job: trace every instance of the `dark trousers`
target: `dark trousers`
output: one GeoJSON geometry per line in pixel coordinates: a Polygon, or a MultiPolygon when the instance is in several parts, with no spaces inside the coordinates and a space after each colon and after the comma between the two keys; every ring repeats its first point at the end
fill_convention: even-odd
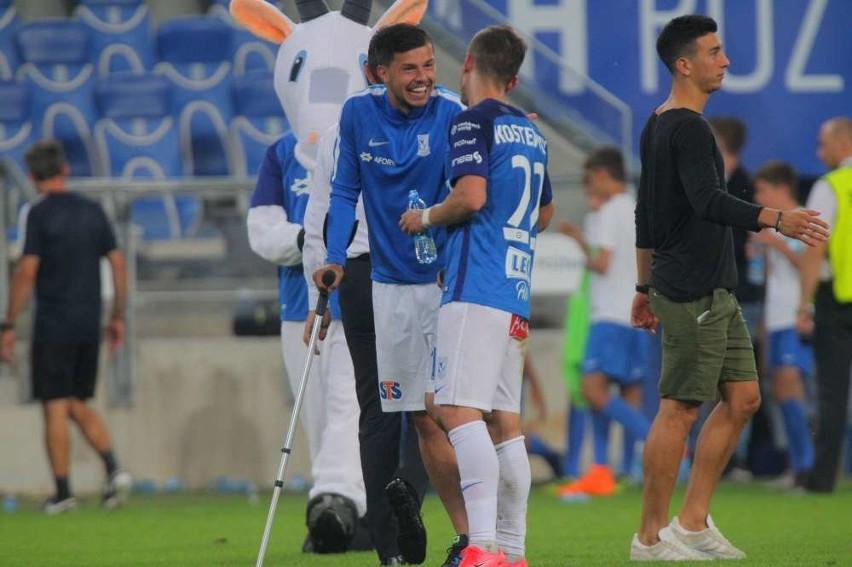
{"type": "Polygon", "coordinates": [[[852,303],[841,304],[835,300],[830,283],[821,283],[818,289],[815,302],[815,330],[814,341],[818,410],[815,444],[815,460],[813,469],[806,486],[810,491],[828,492],[834,490],[837,478],[842,442],[846,428],[848,403],[852,365],[852,303]]]}
{"type": "Polygon", "coordinates": [[[396,521],[384,492],[385,486],[398,474],[414,485],[422,501],[428,481],[420,456],[414,424],[408,421],[404,438],[402,434],[402,413],[384,413],[380,404],[372,296],[371,265],[368,255],[347,260],[344,277],[338,289],[343,328],[353,362],[356,384],[356,392],[360,409],[359,433],[361,464],[366,489],[367,518],[371,539],[381,560],[399,554],[396,521]],[[402,442],[402,464],[399,458],[402,442]]]}

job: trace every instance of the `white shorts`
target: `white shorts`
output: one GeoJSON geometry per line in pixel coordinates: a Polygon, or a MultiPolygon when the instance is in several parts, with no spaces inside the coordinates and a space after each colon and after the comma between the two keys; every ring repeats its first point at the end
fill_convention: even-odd
{"type": "Polygon", "coordinates": [[[433,391],[431,382],[441,291],[436,284],[400,285],[373,282],[372,288],[380,398],[383,412],[414,411],[425,411],[425,393],[433,391]]]}
{"type": "Polygon", "coordinates": [[[526,320],[508,312],[490,307],[465,302],[452,302],[442,306],[439,315],[435,376],[434,381],[435,401],[436,405],[449,405],[474,408],[487,412],[495,410],[517,413],[521,412],[522,377],[528,330],[526,320]]]}

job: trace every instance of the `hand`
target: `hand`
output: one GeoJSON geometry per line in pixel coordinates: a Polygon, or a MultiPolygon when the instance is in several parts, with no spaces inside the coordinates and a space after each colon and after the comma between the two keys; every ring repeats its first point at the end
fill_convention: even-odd
{"type": "Polygon", "coordinates": [[[654,334],[659,324],[659,318],[653,312],[651,308],[648,294],[640,293],[637,292],[634,297],[631,310],[631,323],[633,327],[641,328],[649,331],[654,334]]]}
{"type": "Polygon", "coordinates": [[[409,235],[417,234],[424,231],[425,229],[422,222],[422,210],[408,210],[400,217],[399,225],[403,232],[409,235]]]}
{"type": "Polygon", "coordinates": [[[797,311],[796,324],[796,329],[799,335],[804,337],[808,337],[812,335],[814,331],[814,320],[811,306],[804,307],[800,307],[797,311]]]}
{"type": "Polygon", "coordinates": [[[6,329],[0,336],[0,358],[3,362],[10,363],[14,360],[14,350],[16,338],[16,332],[12,329],[6,329]]]}
{"type": "Polygon", "coordinates": [[[779,227],[779,231],[786,236],[799,240],[810,246],[814,246],[818,243],[827,241],[829,236],[829,225],[817,216],[821,215],[818,211],[805,209],[783,210],[779,227]]]}
{"type": "Polygon", "coordinates": [[[344,271],[342,266],[338,264],[328,264],[315,271],[312,277],[312,279],[317,288],[320,292],[329,293],[338,287],[342,279],[343,279],[344,271]],[[334,271],[335,277],[334,281],[330,286],[326,287],[322,280],[324,273],[329,270],[334,271]]]}
{"type": "Polygon", "coordinates": [[[112,317],[107,324],[104,339],[106,341],[108,350],[111,353],[115,352],[124,342],[125,332],[125,321],[119,318],[112,317]]]}
{"type": "MultiPolygon", "coordinates": [[[[306,320],[303,332],[303,341],[306,346],[310,345],[310,339],[316,315],[315,310],[310,310],[306,320]]],[[[318,335],[318,341],[322,341],[325,339],[331,320],[330,310],[326,309],[320,324],[320,329],[318,335]]],[[[314,354],[319,355],[320,351],[316,343],[314,349],[314,354]]]]}
{"type": "Polygon", "coordinates": [[[557,225],[558,230],[564,235],[574,239],[579,242],[583,239],[582,231],[579,227],[569,222],[565,221],[559,221],[557,225]]]}

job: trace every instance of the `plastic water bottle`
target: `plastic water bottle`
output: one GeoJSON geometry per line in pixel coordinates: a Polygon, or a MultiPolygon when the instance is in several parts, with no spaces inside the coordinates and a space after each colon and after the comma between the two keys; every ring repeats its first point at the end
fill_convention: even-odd
{"type": "MultiPolygon", "coordinates": [[[[419,264],[432,264],[437,258],[437,252],[435,243],[427,228],[423,231],[413,235],[416,256],[419,264]]],[[[412,188],[409,193],[408,210],[424,210],[426,206],[425,202],[421,199],[417,190],[412,188]]]]}
{"type": "Polygon", "coordinates": [[[4,512],[9,513],[13,513],[17,511],[19,506],[18,498],[13,494],[6,494],[3,499],[3,508],[4,512]]]}
{"type": "Polygon", "coordinates": [[[764,285],[765,281],[765,277],[766,247],[762,243],[752,242],[748,262],[747,281],[752,284],[758,286],[764,285]]]}

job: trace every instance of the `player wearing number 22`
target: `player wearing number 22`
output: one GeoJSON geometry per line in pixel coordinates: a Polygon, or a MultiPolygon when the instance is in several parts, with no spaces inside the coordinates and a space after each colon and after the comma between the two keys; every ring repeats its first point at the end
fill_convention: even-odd
{"type": "Polygon", "coordinates": [[[501,565],[525,566],[526,507],[530,484],[530,471],[522,435],[520,414],[523,361],[527,342],[532,268],[537,232],[546,227],[553,213],[552,192],[547,170],[547,141],[523,112],[506,103],[506,93],[517,85],[517,75],[527,47],[511,28],[497,25],[479,32],[471,42],[462,72],[462,101],[472,105],[455,117],[450,128],[449,178],[452,189],[450,195],[441,203],[421,212],[407,212],[399,222],[406,232],[417,232],[423,225],[448,224],[447,259],[442,305],[439,314],[434,384],[436,405],[457,457],[469,528],[469,545],[463,552],[461,567],[501,565]]]}

